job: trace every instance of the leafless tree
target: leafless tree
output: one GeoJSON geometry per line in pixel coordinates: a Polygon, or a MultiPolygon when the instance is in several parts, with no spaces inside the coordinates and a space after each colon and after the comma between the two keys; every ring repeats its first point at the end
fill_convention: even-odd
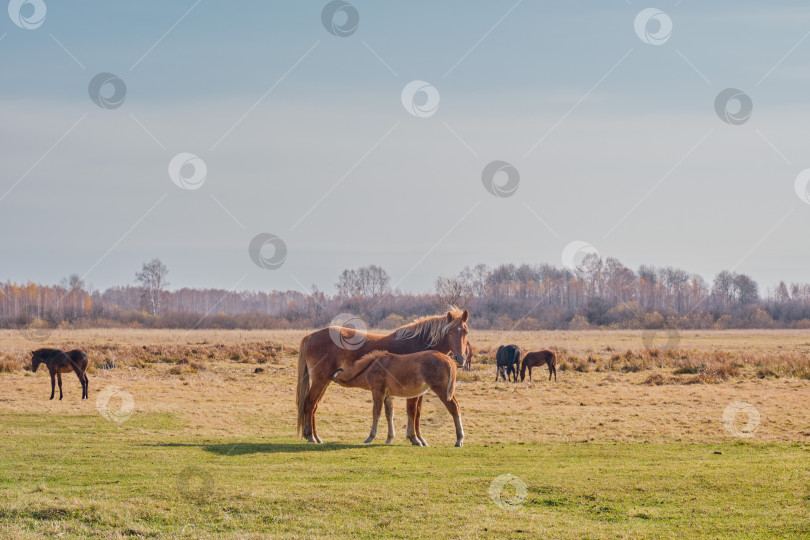
{"type": "Polygon", "coordinates": [[[136,281],[143,291],[143,297],[148,304],[152,315],[160,315],[161,311],[161,296],[169,283],[166,278],[168,273],[168,267],[157,258],[144,263],[141,270],[136,273],[136,281]]]}

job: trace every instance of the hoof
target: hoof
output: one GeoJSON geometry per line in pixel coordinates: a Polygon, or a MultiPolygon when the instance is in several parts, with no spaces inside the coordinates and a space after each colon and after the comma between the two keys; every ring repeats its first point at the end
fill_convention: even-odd
{"type": "Polygon", "coordinates": [[[411,443],[412,445],[417,446],[422,446],[421,442],[417,439],[414,437],[408,437],[408,439],[411,443]]]}
{"type": "Polygon", "coordinates": [[[463,441],[460,440],[456,442],[454,446],[457,447],[462,447],[463,445],[463,441]]]}
{"type": "Polygon", "coordinates": [[[421,441],[422,446],[427,447],[429,446],[427,442],[423,439],[420,439],[420,443],[421,441]]]}
{"type": "Polygon", "coordinates": [[[391,438],[392,439],[387,439],[385,442],[386,445],[391,444],[391,443],[393,439],[391,438]]]}
{"type": "Polygon", "coordinates": [[[318,441],[312,436],[308,436],[307,438],[307,442],[312,443],[317,443],[320,441],[318,441]]]}
{"type": "Polygon", "coordinates": [[[363,442],[367,444],[372,442],[374,439],[374,437],[370,437],[368,438],[363,442]]]}

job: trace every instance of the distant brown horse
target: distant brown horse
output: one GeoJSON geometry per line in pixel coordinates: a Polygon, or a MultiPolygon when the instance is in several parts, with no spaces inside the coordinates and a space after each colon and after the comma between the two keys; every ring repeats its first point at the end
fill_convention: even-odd
{"type": "Polygon", "coordinates": [[[546,349],[525,354],[521,367],[520,381],[524,381],[526,371],[528,367],[529,381],[532,381],[532,368],[541,366],[545,364],[548,366],[549,374],[549,382],[553,374],[556,383],[556,369],[557,361],[556,354],[550,350],[546,349]]]}
{"type": "MultiPolygon", "coordinates": [[[[428,350],[433,350],[446,354],[452,352],[464,362],[466,349],[468,312],[453,307],[446,314],[422,318],[398,329],[387,335],[371,334],[348,328],[330,327],[319,330],[303,338],[299,349],[298,380],[296,396],[298,412],[298,432],[310,442],[322,442],[317,433],[315,418],[318,405],[338,368],[347,368],[366,354],[378,350],[399,354],[406,354],[428,350]]],[[[417,414],[423,401],[421,397],[408,399],[407,404],[408,411],[415,410],[417,414]]]]}
{"type": "MultiPolygon", "coordinates": [[[[403,355],[398,355],[382,351],[375,351],[354,362],[345,369],[340,367],[333,376],[336,382],[343,386],[363,388],[372,391],[373,401],[372,424],[370,434],[364,443],[371,443],[376,436],[380,414],[384,403],[388,428],[386,444],[390,443],[394,436],[393,409],[392,397],[418,398],[431,389],[444,404],[454,419],[457,440],[455,446],[463,446],[464,434],[459,413],[459,407],[454,395],[456,378],[456,362],[444,354],[434,351],[427,351],[403,355]]],[[[408,408],[408,438],[414,446],[429,446],[422,437],[419,427],[420,410],[408,408]]]]}
{"type": "Polygon", "coordinates": [[[471,371],[471,361],[474,354],[474,348],[468,340],[467,344],[466,357],[465,361],[463,365],[463,371],[471,371]]]}
{"type": "Polygon", "coordinates": [[[58,384],[60,392],[60,401],[63,397],[61,373],[75,372],[82,386],[82,399],[88,399],[89,384],[86,372],[88,364],[88,359],[84,352],[77,350],[73,350],[66,352],[55,349],[42,348],[31,352],[32,356],[32,371],[36,372],[40,364],[45,363],[50,375],[52,390],[50,400],[54,399],[55,385],[55,379],[58,379],[58,384]]]}

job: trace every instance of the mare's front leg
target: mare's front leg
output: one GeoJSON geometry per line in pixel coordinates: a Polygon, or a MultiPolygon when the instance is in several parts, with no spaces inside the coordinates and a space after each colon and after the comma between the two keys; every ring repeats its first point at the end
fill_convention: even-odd
{"type": "Polygon", "coordinates": [[[408,420],[407,422],[406,437],[414,446],[421,446],[421,443],[415,435],[415,421],[418,398],[408,398],[406,401],[406,409],[408,420]]]}
{"type": "Polygon", "coordinates": [[[382,410],[383,404],[383,396],[376,392],[373,395],[373,412],[372,425],[370,433],[368,438],[363,442],[367,443],[371,443],[376,436],[378,427],[378,423],[380,415],[382,410]]]}
{"type": "Polygon", "coordinates": [[[387,396],[384,401],[385,412],[388,425],[388,436],[387,434],[386,444],[390,444],[393,439],[395,435],[394,424],[393,415],[394,417],[393,403],[393,399],[391,396],[387,396]]]}
{"type": "Polygon", "coordinates": [[[529,381],[532,382],[532,366],[529,366],[528,369],[529,377],[529,381]]]}
{"type": "Polygon", "coordinates": [[[51,393],[50,400],[54,400],[55,387],[56,381],[55,374],[52,370],[50,373],[51,385],[52,389],[51,393]]]}
{"type": "Polygon", "coordinates": [[[422,446],[429,446],[421,434],[420,424],[421,412],[424,396],[424,394],[417,398],[416,410],[415,421],[415,433],[417,438],[420,442],[422,446]]]}
{"type": "Polygon", "coordinates": [[[57,371],[56,375],[57,375],[59,389],[60,391],[60,398],[58,399],[63,400],[62,385],[61,373],[57,371]]]}

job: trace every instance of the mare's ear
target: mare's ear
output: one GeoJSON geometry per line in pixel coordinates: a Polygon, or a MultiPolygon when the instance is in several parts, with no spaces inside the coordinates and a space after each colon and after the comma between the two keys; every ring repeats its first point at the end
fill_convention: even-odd
{"type": "Polygon", "coordinates": [[[469,314],[467,310],[465,309],[463,313],[461,318],[462,322],[467,322],[469,318],[469,314]]]}
{"type": "Polygon", "coordinates": [[[453,319],[453,316],[451,312],[449,311],[448,311],[446,316],[448,324],[449,323],[451,323],[453,319]]]}

